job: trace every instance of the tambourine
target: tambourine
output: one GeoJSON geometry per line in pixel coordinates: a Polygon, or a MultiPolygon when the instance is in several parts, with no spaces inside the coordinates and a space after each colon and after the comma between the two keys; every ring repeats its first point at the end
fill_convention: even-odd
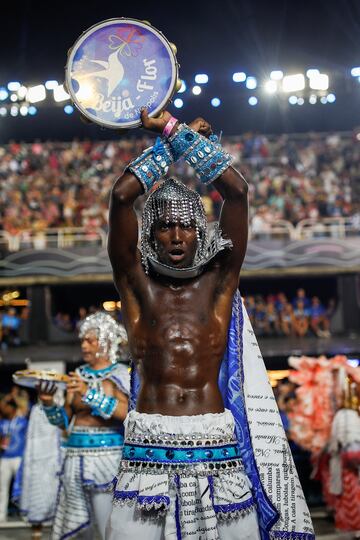
{"type": "Polygon", "coordinates": [[[165,38],[162,33],[146,21],[128,18],[115,18],[103,21],[86,30],[78,39],[69,51],[65,72],[65,85],[74,104],[87,119],[104,127],[120,129],[134,128],[141,125],[140,113],[141,107],[146,107],[150,116],[157,116],[167,105],[182,83],[178,79],[178,65],[176,57],[176,47],[165,38]]]}
{"type": "Polygon", "coordinates": [[[61,388],[65,389],[70,379],[69,375],[65,375],[52,371],[48,371],[26,369],[24,370],[19,370],[14,373],[12,377],[14,382],[19,385],[31,388],[35,388],[40,382],[51,382],[56,384],[61,388]]]}

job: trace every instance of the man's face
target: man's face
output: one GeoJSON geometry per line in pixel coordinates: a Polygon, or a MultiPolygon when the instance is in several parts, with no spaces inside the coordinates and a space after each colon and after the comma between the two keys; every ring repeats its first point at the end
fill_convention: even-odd
{"type": "Polygon", "coordinates": [[[95,332],[87,332],[81,340],[81,344],[82,354],[84,361],[90,365],[94,364],[98,358],[99,346],[99,342],[96,336],[95,332]]]}
{"type": "Polygon", "coordinates": [[[178,268],[184,268],[192,266],[194,259],[198,243],[196,232],[195,224],[185,225],[179,221],[170,219],[168,224],[165,220],[160,219],[154,223],[154,228],[153,232],[154,238],[155,250],[161,263],[178,268]]]}

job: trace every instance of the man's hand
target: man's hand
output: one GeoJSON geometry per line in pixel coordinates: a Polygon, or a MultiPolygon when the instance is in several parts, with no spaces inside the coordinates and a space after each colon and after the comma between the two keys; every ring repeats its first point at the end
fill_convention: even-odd
{"type": "Polygon", "coordinates": [[[77,392],[81,394],[81,396],[83,396],[87,393],[88,386],[81,378],[78,374],[74,372],[69,372],[70,380],[67,385],[67,392],[71,394],[73,394],[77,392]]]}
{"type": "Polygon", "coordinates": [[[197,132],[206,137],[209,137],[212,133],[212,129],[210,124],[204,119],[200,117],[195,119],[195,120],[188,124],[191,129],[196,132],[197,132]]]}
{"type": "Polygon", "coordinates": [[[162,134],[163,131],[166,125],[172,116],[168,111],[164,111],[157,117],[153,118],[149,117],[147,109],[143,108],[141,111],[141,119],[143,127],[148,130],[158,133],[162,134]]]}
{"type": "Polygon", "coordinates": [[[37,384],[36,389],[37,390],[39,399],[41,400],[44,406],[52,406],[53,404],[53,397],[57,389],[56,383],[43,381],[37,384]]]}
{"type": "MultiPolygon", "coordinates": [[[[163,111],[159,117],[153,118],[149,117],[147,109],[143,108],[141,112],[141,118],[142,124],[144,128],[154,132],[162,134],[163,131],[166,125],[172,116],[168,111],[163,111]]],[[[208,138],[212,133],[212,129],[210,124],[204,119],[200,117],[189,123],[189,127],[195,131],[208,138]]],[[[178,126],[178,122],[174,127],[171,133],[172,134],[175,132],[178,126]]]]}

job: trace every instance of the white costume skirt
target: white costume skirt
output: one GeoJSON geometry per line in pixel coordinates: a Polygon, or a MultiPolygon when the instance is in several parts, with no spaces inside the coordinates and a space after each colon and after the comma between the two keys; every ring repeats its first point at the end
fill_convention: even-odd
{"type": "Polygon", "coordinates": [[[130,412],[125,422],[125,441],[119,473],[113,483],[113,508],[107,528],[107,540],[141,539],[143,534],[146,540],[175,539],[211,540],[224,539],[245,539],[258,540],[260,537],[251,485],[245,473],[239,454],[238,446],[234,436],[234,420],[229,410],[223,413],[178,417],[130,412]]]}
{"type": "MultiPolygon", "coordinates": [[[[124,439],[119,433],[107,428],[98,428],[74,427],[66,444],[65,457],[60,476],[60,483],[55,516],[52,533],[52,540],[64,540],[75,536],[94,524],[93,523],[91,500],[91,493],[97,492],[108,491],[114,476],[118,468],[121,457],[121,445],[124,439]]],[[[103,509],[110,513],[111,497],[109,497],[109,509],[103,509]]]]}
{"type": "Polygon", "coordinates": [[[23,474],[20,504],[21,512],[30,523],[39,523],[48,522],[53,520],[59,481],[58,473],[61,468],[60,430],[48,422],[47,418],[40,405],[36,404],[32,407],[30,415],[26,439],[26,445],[23,460],[23,474]]]}

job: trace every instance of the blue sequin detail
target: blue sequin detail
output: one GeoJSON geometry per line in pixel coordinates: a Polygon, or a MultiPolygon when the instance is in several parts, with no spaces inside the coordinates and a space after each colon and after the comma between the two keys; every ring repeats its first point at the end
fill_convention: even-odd
{"type": "Polygon", "coordinates": [[[70,434],[70,435],[65,445],[66,447],[81,448],[88,448],[111,447],[117,447],[122,446],[124,440],[122,435],[116,432],[112,433],[84,433],[74,432],[70,434]]]}
{"type": "Polygon", "coordinates": [[[140,445],[130,445],[125,443],[123,450],[123,459],[130,459],[133,461],[139,460],[165,463],[178,462],[182,462],[186,463],[208,461],[226,461],[237,457],[235,444],[227,445],[226,448],[222,447],[202,448],[204,447],[195,448],[190,450],[187,448],[171,448],[154,446],[152,447],[140,445]],[[227,453],[225,458],[224,449],[227,453]]]}

